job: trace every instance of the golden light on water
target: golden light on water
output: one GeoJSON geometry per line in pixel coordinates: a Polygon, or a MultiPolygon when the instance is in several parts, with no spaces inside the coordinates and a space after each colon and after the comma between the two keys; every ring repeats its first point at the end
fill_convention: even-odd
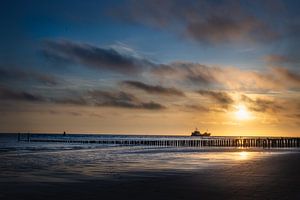
{"type": "Polygon", "coordinates": [[[239,152],[239,160],[245,160],[249,159],[249,152],[241,151],[243,152],[239,152]]]}

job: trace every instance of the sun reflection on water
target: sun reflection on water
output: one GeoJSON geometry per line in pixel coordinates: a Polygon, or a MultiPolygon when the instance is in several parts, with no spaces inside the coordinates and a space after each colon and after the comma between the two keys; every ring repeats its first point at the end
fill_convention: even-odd
{"type": "Polygon", "coordinates": [[[243,152],[239,152],[239,155],[238,160],[246,160],[250,159],[250,153],[245,151],[241,151],[243,152]]]}

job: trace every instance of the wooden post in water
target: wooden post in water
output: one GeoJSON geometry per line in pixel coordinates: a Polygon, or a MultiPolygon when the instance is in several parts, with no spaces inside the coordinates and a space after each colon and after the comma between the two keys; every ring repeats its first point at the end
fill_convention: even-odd
{"type": "MultiPolygon", "coordinates": [[[[255,147],[266,148],[300,148],[300,138],[269,138],[259,137],[255,138],[251,137],[225,137],[223,138],[219,137],[187,138],[174,138],[156,139],[158,138],[151,139],[121,138],[117,139],[89,138],[85,138],[67,137],[48,137],[44,138],[38,137],[31,137],[30,133],[25,133],[24,140],[30,142],[54,142],[77,143],[88,143],[109,144],[126,146],[141,145],[153,146],[164,147],[233,147],[240,148],[238,147],[251,148],[255,147]]],[[[22,141],[22,135],[20,132],[18,135],[18,141],[22,141]]]]}
{"type": "Polygon", "coordinates": [[[29,143],[30,139],[30,133],[27,133],[27,140],[29,143]]]}

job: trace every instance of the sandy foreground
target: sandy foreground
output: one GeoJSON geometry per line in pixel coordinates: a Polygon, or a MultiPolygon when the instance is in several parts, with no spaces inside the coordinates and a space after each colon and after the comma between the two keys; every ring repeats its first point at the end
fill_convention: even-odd
{"type": "Polygon", "coordinates": [[[48,182],[46,181],[36,182],[0,181],[0,199],[154,199],[256,199],[300,199],[300,152],[278,154],[257,160],[248,160],[237,165],[233,165],[217,166],[210,168],[179,172],[165,171],[148,172],[139,171],[115,175],[109,178],[103,179],[87,179],[83,181],[75,182],[48,182]]]}

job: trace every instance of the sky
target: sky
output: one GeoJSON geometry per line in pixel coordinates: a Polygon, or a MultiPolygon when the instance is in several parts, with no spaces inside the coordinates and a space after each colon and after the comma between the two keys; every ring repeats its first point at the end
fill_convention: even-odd
{"type": "Polygon", "coordinates": [[[4,132],[71,133],[147,134],[172,135],[189,135],[197,126],[201,132],[208,131],[213,135],[282,136],[300,136],[300,2],[296,0],[201,0],[197,1],[187,0],[132,0],[88,1],[48,0],[9,1],[3,0],[0,10],[0,43],[0,132],[4,132]]]}

